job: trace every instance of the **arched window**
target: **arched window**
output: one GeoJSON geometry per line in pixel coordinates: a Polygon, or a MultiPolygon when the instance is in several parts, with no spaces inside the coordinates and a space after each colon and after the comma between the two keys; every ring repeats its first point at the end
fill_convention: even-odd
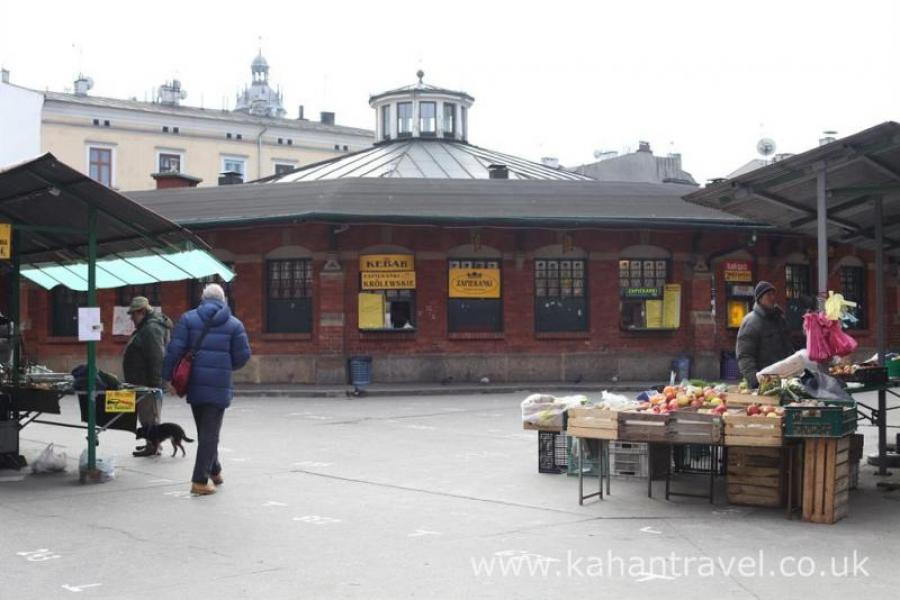
{"type": "Polygon", "coordinates": [[[803,326],[803,317],[808,310],[815,310],[816,306],[815,296],[812,292],[811,285],[810,269],[808,259],[800,253],[795,253],[787,257],[785,265],[785,290],[786,306],[785,316],[789,330],[794,331],[801,331],[803,326]]]}
{"type": "Polygon", "coordinates": [[[502,274],[501,270],[502,256],[499,250],[479,245],[475,246],[470,244],[452,249],[448,254],[448,332],[453,333],[476,332],[503,332],[502,274]]]}
{"type": "Polygon", "coordinates": [[[266,272],[266,331],[272,333],[310,333],[312,329],[313,272],[311,254],[307,249],[297,246],[285,246],[268,253],[265,258],[266,272]]]}
{"type": "Polygon", "coordinates": [[[575,332],[588,330],[587,268],[587,253],[580,249],[565,250],[560,244],[541,248],[536,251],[534,263],[535,328],[536,332],[575,332]]]}
{"type": "Polygon", "coordinates": [[[413,252],[405,248],[394,246],[377,246],[364,249],[360,255],[360,281],[358,297],[358,326],[360,330],[412,331],[416,326],[416,282],[415,261],[413,252]]]}
{"type": "Polygon", "coordinates": [[[645,245],[639,245],[622,249],[618,268],[621,315],[620,326],[626,330],[650,330],[675,329],[680,326],[680,286],[671,285],[671,253],[660,247],[645,245]]]}
{"type": "Polygon", "coordinates": [[[867,320],[867,304],[868,300],[866,270],[865,264],[860,258],[853,256],[847,256],[839,261],[841,293],[846,300],[855,302],[857,306],[849,311],[855,319],[846,324],[848,329],[866,329],[868,325],[867,320]]]}

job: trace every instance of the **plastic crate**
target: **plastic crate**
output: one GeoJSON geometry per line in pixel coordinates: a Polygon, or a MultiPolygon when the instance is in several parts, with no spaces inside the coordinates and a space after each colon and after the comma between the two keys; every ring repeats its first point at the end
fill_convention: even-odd
{"type": "Polygon", "coordinates": [[[578,476],[579,450],[579,444],[585,444],[584,449],[584,459],[582,465],[584,475],[587,476],[599,477],[601,469],[601,463],[599,454],[600,446],[599,440],[584,438],[578,438],[567,436],[566,444],[567,446],[567,474],[570,476],[578,476]]]}
{"type": "Polygon", "coordinates": [[[861,383],[865,385],[876,385],[886,383],[888,379],[888,369],[885,367],[866,367],[857,369],[854,374],[838,376],[839,379],[846,382],[852,382],[861,383]]]}
{"type": "Polygon", "coordinates": [[[631,453],[636,454],[646,454],[648,451],[646,443],[634,442],[612,441],[610,444],[610,453],[625,454],[631,453]]]}
{"type": "Polygon", "coordinates": [[[539,473],[544,473],[557,474],[566,472],[568,463],[567,448],[567,436],[563,433],[559,433],[548,431],[538,431],[538,469],[539,473]]]}
{"type": "Polygon", "coordinates": [[[857,430],[857,412],[855,407],[837,406],[809,407],[789,407],[784,408],[784,437],[805,438],[830,437],[841,438],[857,430]]]}
{"type": "Polygon", "coordinates": [[[641,454],[627,453],[625,454],[611,454],[610,459],[610,471],[613,476],[620,477],[646,478],[649,474],[649,457],[647,453],[641,454]]]}

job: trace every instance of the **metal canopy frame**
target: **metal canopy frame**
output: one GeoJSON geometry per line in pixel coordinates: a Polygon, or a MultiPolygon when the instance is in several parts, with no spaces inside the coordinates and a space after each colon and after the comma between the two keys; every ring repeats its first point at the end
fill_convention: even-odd
{"type": "MultiPolygon", "coordinates": [[[[48,153],[33,160],[0,171],[0,222],[12,223],[11,256],[11,286],[10,317],[14,323],[12,363],[13,387],[19,387],[20,343],[20,276],[23,266],[47,264],[62,266],[86,265],[88,307],[97,307],[97,264],[99,259],[126,256],[162,256],[199,250],[207,252],[211,249],[196,235],[67,166],[48,153]]],[[[88,470],[96,469],[96,341],[87,341],[88,390],[88,470]]],[[[226,275],[234,276],[224,265],[214,260],[226,275]]],[[[177,279],[190,278],[190,273],[183,271],[177,279]]]]}
{"type": "MultiPolygon", "coordinates": [[[[900,124],[890,121],[730,179],[718,181],[683,197],[687,202],[718,209],[746,218],[767,223],[781,230],[804,234],[817,238],[817,276],[819,301],[823,301],[827,292],[828,240],[857,246],[875,253],[876,315],[876,342],[880,364],[884,366],[886,346],[885,293],[885,257],[900,258],[900,124]]],[[[878,408],[875,412],[878,429],[879,476],[889,475],[886,466],[886,391],[882,386],[878,391],[878,408]]]]}

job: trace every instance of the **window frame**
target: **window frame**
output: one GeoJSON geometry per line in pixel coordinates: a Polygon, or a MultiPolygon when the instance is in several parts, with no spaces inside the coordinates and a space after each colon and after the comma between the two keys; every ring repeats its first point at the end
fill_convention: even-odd
{"type": "Polygon", "coordinates": [[[395,121],[396,121],[397,138],[408,138],[413,136],[414,118],[413,103],[411,100],[406,102],[398,102],[396,105],[397,108],[396,113],[397,113],[395,121]],[[409,113],[408,117],[401,116],[401,107],[409,107],[409,113]],[[402,124],[404,120],[408,120],[408,131],[402,128],[402,124]]]}
{"type": "Polygon", "coordinates": [[[449,335],[464,334],[503,334],[505,330],[503,271],[503,261],[501,257],[486,258],[482,257],[453,257],[446,259],[447,271],[445,275],[445,281],[449,280],[449,269],[454,268],[497,268],[500,272],[501,289],[499,298],[450,298],[448,289],[447,294],[447,331],[449,335]],[[453,311],[455,307],[467,303],[485,303],[482,305],[495,304],[497,313],[494,317],[498,326],[494,329],[486,329],[472,328],[456,329],[452,328],[454,321],[453,311]]]}
{"type": "Polygon", "coordinates": [[[156,151],[156,159],[157,173],[185,173],[185,161],[184,152],[164,149],[161,149],[156,151]],[[163,157],[178,157],[179,169],[176,171],[162,171],[162,163],[163,157]]]}
{"type": "Polygon", "coordinates": [[[297,164],[280,161],[273,162],[274,175],[279,176],[284,175],[293,171],[297,169],[297,164]],[[279,168],[286,169],[279,173],[279,168]]]}
{"type": "Polygon", "coordinates": [[[437,119],[437,101],[419,101],[418,106],[419,110],[418,115],[419,133],[420,137],[436,137],[438,124],[437,119]],[[423,106],[427,106],[433,111],[430,117],[423,116],[423,106]],[[431,122],[431,129],[426,129],[425,126],[429,119],[431,122]]]}
{"type": "Polygon", "coordinates": [[[621,331],[634,332],[672,332],[680,329],[680,318],[678,327],[646,327],[646,300],[664,300],[666,285],[673,283],[673,262],[670,257],[634,256],[620,256],[617,265],[617,273],[619,300],[619,327],[621,331]],[[645,305],[641,308],[643,316],[643,326],[630,326],[625,323],[626,305],[641,305],[645,305]],[[642,288],[656,288],[658,295],[654,297],[628,298],[625,293],[625,289],[642,288]],[[640,264],[641,273],[637,278],[631,270],[636,262],[640,264]],[[648,262],[653,262],[653,276],[648,276],[646,270],[648,262]],[[661,280],[658,275],[660,263],[664,263],[665,275],[661,280]],[[627,277],[623,278],[623,268],[625,262],[629,263],[627,277]],[[654,285],[647,285],[647,282],[652,279],[654,285]],[[623,287],[623,283],[627,281],[628,285],[623,287]]]}
{"type": "Polygon", "coordinates": [[[812,298],[814,303],[815,298],[812,294],[811,268],[809,264],[801,263],[786,263],[784,269],[784,289],[786,305],[785,315],[789,331],[796,333],[802,331],[804,309],[803,302],[804,298],[812,298]]]}
{"type": "MultiPolygon", "coordinates": [[[[264,296],[265,300],[265,332],[281,334],[311,334],[313,330],[314,296],[315,288],[315,277],[312,258],[278,258],[265,260],[264,296]],[[301,269],[304,273],[303,282],[300,286],[303,294],[284,298],[272,298],[273,264],[298,263],[305,265],[301,269]],[[297,311],[303,317],[303,321],[298,323],[298,327],[285,327],[274,322],[277,312],[272,302],[287,300],[297,302],[302,301],[303,307],[297,311]]],[[[288,268],[292,273],[296,273],[296,268],[288,268]]],[[[282,319],[287,317],[278,314],[277,318],[282,319]]]]}
{"type": "Polygon", "coordinates": [[[441,104],[443,105],[442,126],[443,136],[449,138],[454,138],[456,135],[456,125],[457,121],[456,110],[456,103],[445,102],[441,104]],[[450,121],[450,129],[447,128],[448,108],[450,109],[449,113],[450,121]]]}
{"type": "Polygon", "coordinates": [[[390,104],[386,104],[381,107],[381,126],[382,132],[381,139],[385,141],[391,139],[391,117],[390,104]]]}
{"type": "Polygon", "coordinates": [[[98,143],[88,143],[86,147],[87,171],[88,177],[110,188],[114,188],[116,183],[115,172],[116,155],[115,146],[98,143]],[[98,165],[98,175],[99,177],[101,167],[106,166],[108,170],[108,175],[109,181],[105,182],[100,178],[93,176],[92,169],[95,163],[98,165]],[[108,153],[109,159],[109,163],[98,162],[93,160],[92,152],[95,151],[108,153]]]}
{"type": "Polygon", "coordinates": [[[460,110],[460,128],[462,140],[466,141],[468,137],[468,111],[466,105],[461,105],[460,110]]]}
{"type": "MultiPolygon", "coordinates": [[[[187,280],[187,294],[188,304],[190,308],[196,308],[199,304],[201,299],[203,288],[207,285],[213,283],[219,284],[225,292],[227,302],[233,315],[235,315],[235,300],[232,286],[234,279],[230,282],[225,282],[217,274],[196,279],[187,280]]],[[[230,270],[235,271],[235,266],[234,262],[223,262],[230,270]]]]}
{"type": "Polygon", "coordinates": [[[536,333],[576,333],[590,331],[588,273],[588,258],[535,257],[534,262],[533,292],[534,310],[534,329],[536,333]],[[575,308],[576,301],[581,304],[580,309],[583,313],[581,317],[582,323],[576,328],[558,325],[559,321],[542,321],[542,317],[547,318],[552,314],[550,309],[540,307],[540,302],[554,301],[557,305],[556,312],[561,316],[575,308]],[[563,263],[570,263],[568,271],[571,279],[570,294],[564,294],[564,276],[563,263]],[[551,288],[551,271],[555,273],[555,286],[551,288]],[[544,286],[539,285],[541,270],[544,274],[544,286]],[[580,265],[580,279],[577,275],[576,263],[580,265]],[[555,289],[557,294],[550,295],[550,289],[555,289]],[[580,280],[580,296],[576,292],[580,280]],[[542,287],[545,290],[543,294],[539,293],[542,287]],[[551,264],[555,265],[554,269],[550,268],[551,264]]]}
{"type": "Polygon", "coordinates": [[[239,172],[245,181],[247,178],[247,157],[222,154],[224,155],[220,155],[220,164],[221,168],[220,172],[239,172]],[[241,171],[235,171],[232,169],[228,169],[226,165],[229,162],[241,163],[242,167],[241,171]]]}
{"type": "Polygon", "coordinates": [[[157,307],[161,306],[162,289],[160,282],[154,283],[129,285],[116,288],[116,306],[129,306],[132,299],[136,296],[143,296],[148,299],[152,307],[157,307]]]}
{"type": "Polygon", "coordinates": [[[839,269],[839,274],[841,286],[841,293],[846,299],[857,303],[857,307],[849,310],[858,318],[858,323],[846,326],[847,330],[859,331],[868,329],[868,316],[867,271],[866,267],[855,265],[842,265],[839,269]],[[848,290],[848,282],[851,286],[858,287],[859,294],[854,294],[854,290],[848,290]],[[851,274],[859,276],[854,278],[851,274]],[[854,279],[858,279],[858,281],[851,281],[854,279]]]}
{"type": "Polygon", "coordinates": [[[78,337],[78,308],[88,306],[87,292],[76,291],[59,285],[50,290],[49,333],[51,337],[78,337]],[[61,294],[65,294],[67,301],[61,304],[59,297],[61,294]]]}

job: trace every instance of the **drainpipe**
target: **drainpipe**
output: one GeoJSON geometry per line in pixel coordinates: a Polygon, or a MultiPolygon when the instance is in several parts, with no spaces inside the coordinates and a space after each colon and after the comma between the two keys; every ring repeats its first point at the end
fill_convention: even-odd
{"type": "Polygon", "coordinates": [[[269,129],[266,125],[260,132],[257,137],[257,179],[263,178],[261,171],[261,165],[262,159],[261,155],[262,145],[262,137],[264,133],[269,129]]]}

